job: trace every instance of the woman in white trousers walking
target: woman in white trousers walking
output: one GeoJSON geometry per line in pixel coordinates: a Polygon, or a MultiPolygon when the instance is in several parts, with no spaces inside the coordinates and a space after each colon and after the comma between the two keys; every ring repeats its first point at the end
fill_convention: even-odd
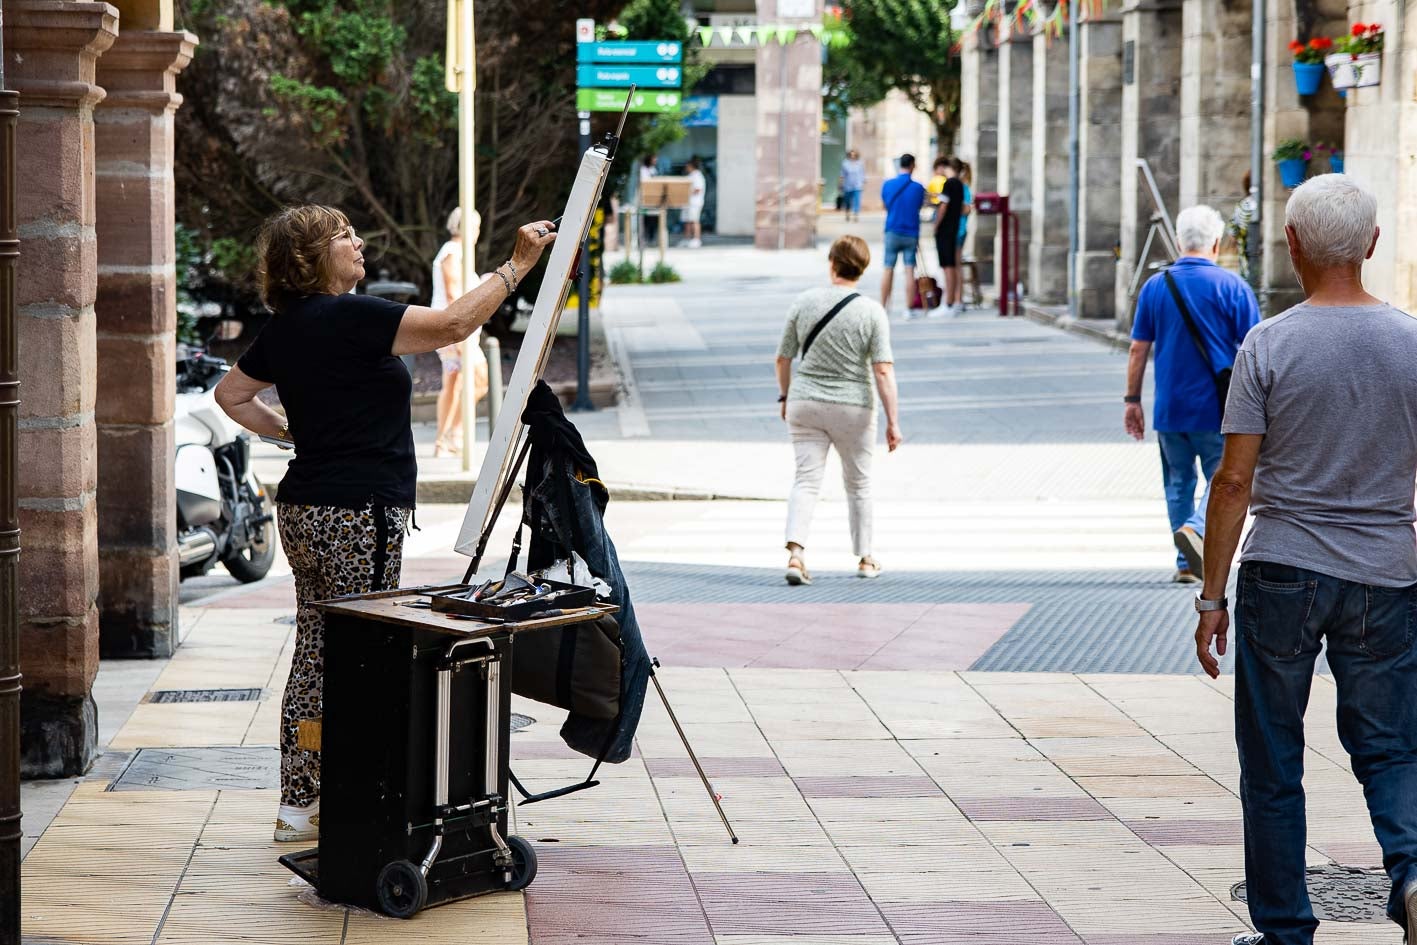
{"type": "Polygon", "coordinates": [[[820,492],[828,451],[835,446],[842,466],[854,555],[858,556],[857,576],[876,578],[882,569],[872,554],[873,511],[870,490],[870,467],[876,439],[876,392],[887,415],[887,448],[893,452],[902,441],[887,315],[878,303],[856,293],[857,283],[870,261],[869,246],[858,236],[843,236],[829,250],[831,285],[806,291],[796,299],[788,315],[776,361],[782,417],[788,424],[796,458],[796,472],[788,509],[785,544],[790,556],[784,578],[792,585],[812,583],[804,560],[810,522],[820,492]],[[794,375],[792,364],[800,352],[801,360],[794,375]]]}

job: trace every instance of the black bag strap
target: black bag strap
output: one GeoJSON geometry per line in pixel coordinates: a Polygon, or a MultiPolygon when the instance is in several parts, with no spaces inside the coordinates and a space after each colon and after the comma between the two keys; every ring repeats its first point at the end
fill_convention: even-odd
{"type": "Polygon", "coordinates": [[[815,324],[802,344],[801,353],[801,359],[805,359],[810,348],[819,334],[833,318],[851,302],[860,297],[858,293],[850,293],[833,307],[815,324]]]}
{"type": "Polygon", "coordinates": [[[1162,274],[1175,302],[1186,325],[1189,334],[1208,369],[1217,385],[1221,383],[1221,379],[1215,369],[1201,334],[1179,289],[1169,269],[1163,269],[1162,274]]]}

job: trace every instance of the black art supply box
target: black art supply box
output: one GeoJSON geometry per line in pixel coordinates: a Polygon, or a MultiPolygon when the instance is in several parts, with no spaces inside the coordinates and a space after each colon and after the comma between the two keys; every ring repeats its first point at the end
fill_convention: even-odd
{"type": "Polygon", "coordinates": [[[535,857],[529,843],[508,835],[508,762],[512,656],[517,633],[593,620],[615,608],[598,605],[548,618],[499,625],[430,610],[425,592],[428,588],[382,592],[321,603],[325,619],[323,720],[321,730],[321,815],[319,848],[281,857],[281,862],[311,883],[325,899],[408,917],[426,906],[496,891],[524,888],[535,875],[535,857]]]}

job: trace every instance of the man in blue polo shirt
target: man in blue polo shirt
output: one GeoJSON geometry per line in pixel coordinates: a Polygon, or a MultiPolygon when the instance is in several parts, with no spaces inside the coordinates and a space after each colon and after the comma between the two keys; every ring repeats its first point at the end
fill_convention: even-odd
{"type": "Polygon", "coordinates": [[[1138,296],[1130,352],[1124,420],[1125,431],[1140,441],[1146,432],[1140,397],[1148,358],[1154,344],[1156,371],[1153,423],[1159,440],[1163,481],[1173,539],[1178,553],[1174,582],[1192,584],[1201,580],[1203,540],[1210,479],[1220,461],[1224,442],[1221,434],[1222,394],[1241,342],[1260,319],[1256,298],[1248,285],[1239,277],[1215,264],[1225,223],[1209,205],[1184,209],[1175,220],[1181,257],[1166,271],[1150,277],[1138,296]],[[1196,505],[1197,461],[1208,483],[1202,500],[1196,505]]]}
{"type": "Polygon", "coordinates": [[[887,212],[885,224],[883,263],[884,267],[881,284],[882,305],[889,314],[893,283],[893,275],[898,256],[904,254],[905,284],[908,317],[918,308],[915,272],[920,223],[920,211],[926,196],[925,187],[911,178],[916,163],[914,156],[906,153],[899,160],[900,174],[882,184],[881,197],[887,212]]]}

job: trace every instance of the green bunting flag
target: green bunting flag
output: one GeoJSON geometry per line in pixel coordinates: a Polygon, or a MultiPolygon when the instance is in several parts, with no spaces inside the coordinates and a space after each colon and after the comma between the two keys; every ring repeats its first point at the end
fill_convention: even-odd
{"type": "Polygon", "coordinates": [[[778,30],[778,40],[781,45],[789,45],[795,42],[798,30],[792,27],[784,27],[778,30]]]}
{"type": "Polygon", "coordinates": [[[758,42],[762,45],[767,45],[774,39],[778,31],[778,27],[774,25],[767,25],[765,26],[760,26],[757,31],[758,35],[758,42]]]}
{"type": "Polygon", "coordinates": [[[702,45],[706,47],[710,45],[712,39],[713,31],[713,27],[701,27],[696,30],[702,45]]]}

